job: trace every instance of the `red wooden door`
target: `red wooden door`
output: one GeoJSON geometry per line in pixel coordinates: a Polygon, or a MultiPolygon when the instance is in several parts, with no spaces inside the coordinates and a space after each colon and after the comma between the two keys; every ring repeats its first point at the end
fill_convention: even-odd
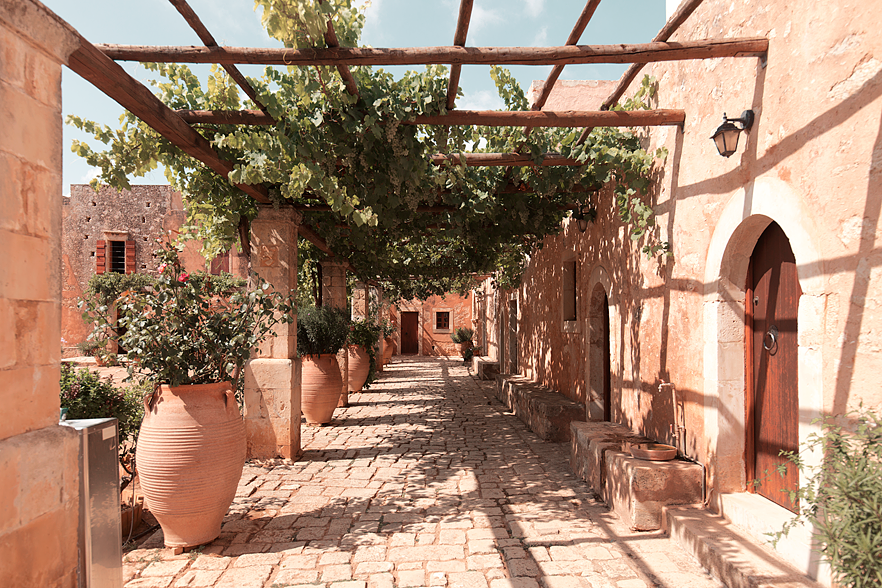
{"type": "Polygon", "coordinates": [[[401,312],[401,354],[406,355],[419,354],[419,343],[418,336],[419,316],[419,312],[401,312]]]}
{"type": "Polygon", "coordinates": [[[749,480],[759,479],[761,483],[756,488],[756,492],[793,511],[797,505],[790,500],[787,491],[795,491],[798,486],[798,473],[791,463],[783,477],[776,469],[779,464],[787,463],[786,459],[779,456],[781,451],[798,451],[798,347],[797,308],[801,293],[794,256],[786,235],[776,223],[772,223],[761,236],[750,259],[746,305],[747,333],[747,420],[746,458],[749,480]]]}
{"type": "Polygon", "coordinates": [[[612,402],[611,391],[611,351],[610,332],[609,309],[609,303],[607,295],[604,292],[602,311],[602,327],[603,331],[602,336],[603,376],[604,421],[611,421],[612,413],[611,406],[612,402]]]}

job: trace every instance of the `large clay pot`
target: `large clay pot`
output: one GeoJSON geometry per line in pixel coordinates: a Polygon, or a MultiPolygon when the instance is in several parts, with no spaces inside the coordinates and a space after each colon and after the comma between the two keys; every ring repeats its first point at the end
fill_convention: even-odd
{"type": "Polygon", "coordinates": [[[138,438],[136,458],[140,483],[148,508],[162,527],[166,547],[192,547],[210,542],[219,535],[222,521],[232,502],[241,476],[246,454],[245,429],[231,384],[227,382],[175,387],[161,386],[157,392],[145,398],[145,415],[138,438]]]}
{"type": "Polygon", "coordinates": [[[330,422],[342,394],[342,379],[338,361],[335,354],[323,354],[318,356],[310,355],[301,357],[301,406],[302,412],[308,424],[325,424],[330,422]]]}
{"type": "Polygon", "coordinates": [[[367,379],[370,369],[370,358],[368,353],[363,346],[358,346],[352,345],[348,347],[349,358],[348,381],[348,390],[351,392],[359,392],[363,387],[367,379]]]}
{"type": "Polygon", "coordinates": [[[394,352],[394,341],[391,337],[384,340],[383,365],[390,363],[394,352]]]}

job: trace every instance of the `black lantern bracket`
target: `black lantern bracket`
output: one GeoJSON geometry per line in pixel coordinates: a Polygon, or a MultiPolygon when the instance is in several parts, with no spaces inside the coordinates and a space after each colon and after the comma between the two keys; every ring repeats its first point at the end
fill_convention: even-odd
{"type": "Polygon", "coordinates": [[[755,120],[755,116],[753,110],[744,110],[739,118],[730,118],[724,113],[724,121],[716,130],[711,138],[714,142],[720,155],[727,158],[736,152],[739,134],[751,128],[755,120]]]}

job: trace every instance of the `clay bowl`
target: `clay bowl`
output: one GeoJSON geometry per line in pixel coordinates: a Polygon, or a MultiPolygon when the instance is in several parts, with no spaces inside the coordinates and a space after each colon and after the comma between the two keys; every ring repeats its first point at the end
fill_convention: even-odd
{"type": "Polygon", "coordinates": [[[670,445],[654,443],[643,443],[631,445],[630,450],[632,457],[654,461],[666,461],[674,459],[677,454],[677,449],[670,445]]]}

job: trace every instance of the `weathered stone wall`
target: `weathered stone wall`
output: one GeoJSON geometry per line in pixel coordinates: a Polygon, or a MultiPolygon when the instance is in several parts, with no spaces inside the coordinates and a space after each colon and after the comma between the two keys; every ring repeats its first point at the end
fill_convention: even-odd
{"type": "MultiPolygon", "coordinates": [[[[130,190],[118,191],[109,187],[102,187],[97,193],[88,185],[70,185],[70,198],[62,198],[62,297],[62,336],[65,342],[65,356],[79,355],[75,345],[85,340],[91,329],[82,320],[76,304],[96,270],[96,245],[98,240],[131,240],[135,242],[135,272],[156,274],[159,263],[154,253],[160,246],[160,240],[179,236],[186,219],[186,215],[181,194],[167,185],[133,185],[130,190]]],[[[200,253],[200,241],[186,241],[179,258],[188,272],[206,271],[206,261],[200,253]]],[[[234,247],[230,254],[230,272],[241,277],[247,276],[247,261],[243,253],[234,247]]]]}
{"type": "MultiPolygon", "coordinates": [[[[639,251],[646,239],[633,243],[614,213],[610,188],[603,190],[600,215],[583,236],[571,225],[533,255],[520,292],[520,372],[582,401],[591,382],[592,299],[605,291],[611,302],[613,419],[653,438],[671,443],[672,403],[670,381],[684,406],[686,424],[686,453],[706,465],[709,500],[718,509],[721,495],[746,490],[745,457],[744,295],[748,260],[759,235],[772,219],[784,229],[795,255],[800,281],[798,375],[801,441],[813,430],[811,420],[823,412],[841,413],[859,404],[882,407],[882,393],[874,376],[882,369],[882,281],[879,273],[882,190],[882,39],[875,33],[882,24],[882,6],[875,3],[794,5],[780,0],[770,2],[706,0],[673,37],[672,41],[764,36],[771,41],[767,59],[727,58],[654,64],[643,71],[659,80],[656,107],[686,110],[685,128],[663,127],[642,130],[647,148],[666,147],[668,156],[658,160],[653,189],[647,197],[657,212],[657,237],[672,244],[673,257],[646,259],[639,251]],[[726,113],[735,117],[748,108],[756,112],[756,121],[731,158],[719,157],[710,137],[726,113]],[[561,263],[568,258],[577,260],[578,324],[568,328],[561,317],[561,263]]],[[[806,547],[779,546],[793,562],[814,574],[806,547]]],[[[639,80],[625,94],[635,94],[639,80]]]]}
{"type": "Polygon", "coordinates": [[[77,583],[78,439],[75,430],[58,426],[61,294],[60,263],[62,126],[61,113],[61,66],[79,43],[73,31],[40,4],[26,0],[0,1],[0,234],[0,399],[4,408],[0,436],[0,586],[76,587],[77,583]]]}

